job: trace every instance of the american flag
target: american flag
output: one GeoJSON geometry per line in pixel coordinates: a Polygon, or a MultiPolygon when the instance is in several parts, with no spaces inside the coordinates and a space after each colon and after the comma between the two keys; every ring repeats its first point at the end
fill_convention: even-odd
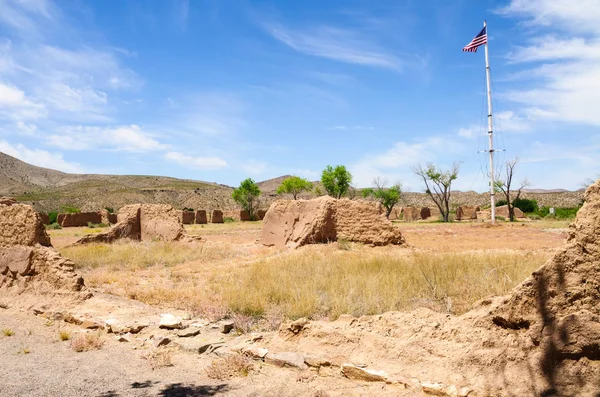
{"type": "Polygon", "coordinates": [[[484,27],[473,39],[470,43],[469,43],[463,48],[463,52],[476,52],[478,47],[482,45],[487,44],[487,27],[484,27]]]}

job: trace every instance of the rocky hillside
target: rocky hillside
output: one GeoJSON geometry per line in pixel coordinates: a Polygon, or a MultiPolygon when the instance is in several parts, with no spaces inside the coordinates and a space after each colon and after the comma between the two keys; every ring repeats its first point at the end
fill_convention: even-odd
{"type": "MultiPolygon", "coordinates": [[[[127,204],[142,203],[172,204],[175,208],[212,209],[234,210],[238,207],[231,197],[232,187],[209,182],[154,176],[84,174],[70,174],[31,165],[0,152],[0,196],[13,196],[18,200],[32,205],[38,210],[44,212],[60,210],[66,206],[76,207],[84,211],[93,211],[107,207],[117,209],[127,204]]],[[[575,207],[581,202],[583,191],[553,191],[549,192],[525,192],[522,197],[537,199],[540,206],[575,207]]],[[[489,205],[489,193],[482,193],[472,192],[454,192],[452,198],[453,205],[475,205],[484,206],[489,205]]],[[[263,193],[261,200],[261,207],[266,208],[278,197],[274,192],[286,175],[258,183],[263,193]]],[[[403,195],[402,205],[429,206],[434,205],[425,194],[408,192],[403,195]]],[[[310,198],[311,194],[304,194],[301,198],[310,198]]]]}

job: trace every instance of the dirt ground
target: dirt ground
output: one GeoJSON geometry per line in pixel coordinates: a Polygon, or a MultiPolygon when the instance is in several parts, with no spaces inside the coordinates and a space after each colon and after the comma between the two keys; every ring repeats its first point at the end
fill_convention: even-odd
{"type": "MultiPolygon", "coordinates": [[[[452,382],[459,386],[469,382],[458,374],[431,368],[410,372],[406,369],[420,362],[431,364],[437,354],[441,363],[460,350],[460,346],[450,346],[447,355],[442,353],[443,346],[433,350],[424,343],[419,349],[427,349],[434,358],[406,357],[397,356],[396,361],[390,359],[392,355],[377,349],[401,349],[399,340],[409,341],[442,328],[451,316],[445,314],[424,312],[380,316],[374,326],[370,317],[357,321],[342,317],[336,322],[315,323],[306,341],[297,341],[275,331],[252,335],[223,334],[217,329],[220,325],[201,318],[190,318],[185,324],[199,323],[200,334],[188,339],[158,328],[158,319],[168,308],[145,305],[137,301],[105,294],[103,290],[93,290],[94,297],[84,302],[55,307],[48,301],[40,301],[23,306],[0,303],[0,396],[206,396],[217,395],[240,396],[415,396],[425,395],[410,379],[452,382]],[[227,356],[214,353],[225,352],[240,344],[265,347],[277,352],[299,349],[304,353],[333,355],[330,366],[314,369],[280,368],[254,359],[250,372],[220,379],[209,378],[208,373],[214,362],[223,362],[227,356]],[[115,335],[102,331],[88,330],[52,317],[54,312],[69,313],[101,322],[117,319],[121,322],[147,321],[148,325],[129,342],[118,342],[115,335]],[[339,372],[339,365],[346,360],[378,370],[383,369],[401,382],[367,382],[347,379],[339,372]],[[99,350],[75,352],[70,345],[78,333],[96,333],[104,343],[99,350]],[[151,359],[143,358],[156,351],[167,352],[173,365],[153,368],[151,359]],[[185,347],[191,344],[215,343],[225,345],[213,353],[198,354],[185,347]],[[411,331],[401,336],[385,330],[401,323],[413,323],[411,331]],[[173,340],[167,346],[155,348],[152,341],[165,336],[173,340]],[[60,341],[60,331],[70,333],[70,340],[60,341]],[[366,329],[372,329],[366,336],[357,330],[357,324],[366,329]],[[45,306],[44,313],[35,315],[33,309],[45,306]],[[338,331],[350,326],[353,330],[346,335],[338,331]],[[325,341],[319,344],[314,340],[324,337],[325,341]]],[[[568,222],[548,222],[540,221],[496,226],[474,223],[397,223],[411,246],[426,251],[515,250],[519,251],[554,250],[564,243],[568,222]]],[[[246,256],[245,261],[251,261],[253,255],[279,255],[278,251],[259,246],[261,222],[250,222],[215,225],[186,225],[189,234],[201,235],[207,244],[240,247],[246,256]]],[[[100,229],[71,228],[49,231],[53,245],[59,249],[77,240],[80,236],[100,229]]],[[[169,309],[169,313],[187,317],[186,313],[169,309]]]]}

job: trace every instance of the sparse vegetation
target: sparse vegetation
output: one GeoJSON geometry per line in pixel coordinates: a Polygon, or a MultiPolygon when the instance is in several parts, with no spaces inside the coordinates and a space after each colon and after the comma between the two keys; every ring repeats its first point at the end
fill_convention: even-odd
{"type": "Polygon", "coordinates": [[[212,379],[222,380],[234,377],[243,377],[247,376],[253,368],[252,362],[248,359],[239,355],[230,355],[222,359],[214,360],[206,369],[207,376],[212,379]]]}
{"type": "Polygon", "coordinates": [[[79,334],[71,340],[71,348],[76,352],[81,352],[93,350],[99,350],[103,346],[104,342],[98,333],[87,333],[85,334],[79,334]]]}
{"type": "Polygon", "coordinates": [[[153,350],[147,353],[142,355],[143,359],[147,360],[152,370],[160,368],[173,366],[172,353],[171,351],[163,349],[159,349],[153,350]]]}
{"type": "Polygon", "coordinates": [[[59,330],[59,339],[62,341],[66,341],[71,339],[71,333],[65,330],[61,330],[60,332],[59,330]]]}
{"type": "Polygon", "coordinates": [[[337,199],[339,199],[346,194],[352,182],[352,174],[342,165],[338,165],[334,168],[329,165],[322,171],[321,183],[329,195],[337,199]]]}
{"type": "Polygon", "coordinates": [[[62,212],[65,213],[75,214],[81,212],[81,209],[77,207],[70,205],[66,205],[62,207],[62,212]]]}
{"type": "Polygon", "coordinates": [[[284,180],[278,188],[276,192],[278,194],[291,194],[294,200],[296,200],[298,195],[304,191],[310,191],[312,188],[312,183],[305,179],[297,176],[292,176],[284,180]]]}
{"type": "Polygon", "coordinates": [[[9,337],[14,335],[14,331],[10,329],[6,328],[5,328],[3,329],[2,330],[2,334],[7,337],[9,337]]]}
{"type": "Polygon", "coordinates": [[[259,188],[252,178],[248,178],[241,182],[239,187],[235,189],[232,194],[232,197],[243,209],[247,211],[251,220],[256,220],[255,210],[258,204],[258,200],[261,193],[259,188]]]}
{"type": "Polygon", "coordinates": [[[60,230],[63,228],[57,223],[53,223],[49,225],[46,225],[46,229],[53,230],[60,230]]]}
{"type": "Polygon", "coordinates": [[[235,222],[235,219],[231,217],[224,217],[223,220],[224,223],[231,223],[235,222]]]}
{"type": "Polygon", "coordinates": [[[49,220],[49,225],[56,224],[58,215],[58,212],[56,211],[50,211],[48,214],[49,220]]]}

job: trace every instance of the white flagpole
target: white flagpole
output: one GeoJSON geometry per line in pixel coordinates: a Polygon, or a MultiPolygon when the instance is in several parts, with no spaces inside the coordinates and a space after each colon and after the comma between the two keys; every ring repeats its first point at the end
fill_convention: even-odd
{"type": "MultiPolygon", "coordinates": [[[[489,35],[486,28],[487,41],[486,39],[485,50],[486,74],[487,92],[488,114],[488,126],[489,148],[490,174],[491,211],[491,221],[493,225],[496,219],[495,202],[494,162],[493,157],[494,152],[493,145],[493,135],[492,112],[491,87],[490,67],[489,63],[488,48],[489,35]]],[[[484,20],[483,26],[487,28],[487,24],[484,20]]]]}

